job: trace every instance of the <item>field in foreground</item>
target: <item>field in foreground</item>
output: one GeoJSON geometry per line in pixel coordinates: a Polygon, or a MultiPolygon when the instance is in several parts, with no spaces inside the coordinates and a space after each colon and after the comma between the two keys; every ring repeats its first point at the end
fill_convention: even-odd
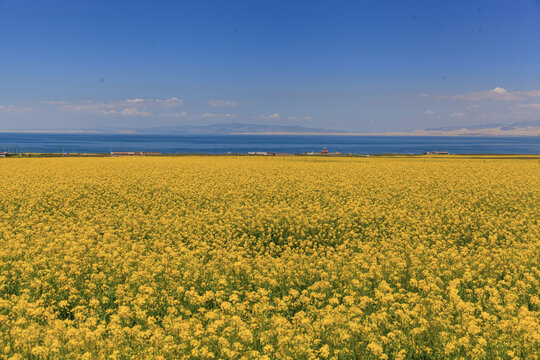
{"type": "Polygon", "coordinates": [[[322,358],[347,359],[515,358],[536,359],[540,350],[540,164],[538,159],[428,158],[333,158],[162,157],[156,158],[99,158],[1,159],[0,169],[0,358],[162,358],[299,359],[322,358]]]}

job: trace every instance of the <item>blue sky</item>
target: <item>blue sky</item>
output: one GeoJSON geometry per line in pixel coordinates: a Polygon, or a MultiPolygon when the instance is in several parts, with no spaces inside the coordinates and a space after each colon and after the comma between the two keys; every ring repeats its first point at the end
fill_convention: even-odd
{"type": "Polygon", "coordinates": [[[422,129],[435,127],[535,121],[540,118],[540,1],[473,1],[232,1],[54,1],[0,0],[0,130],[131,128],[236,122],[268,124],[287,124],[363,132],[422,129]]]}

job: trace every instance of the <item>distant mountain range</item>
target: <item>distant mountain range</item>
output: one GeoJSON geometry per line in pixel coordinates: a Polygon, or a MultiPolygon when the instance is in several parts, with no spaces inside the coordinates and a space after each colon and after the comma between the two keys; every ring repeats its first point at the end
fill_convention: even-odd
{"type": "Polygon", "coordinates": [[[390,135],[413,136],[540,136],[540,121],[528,121],[526,122],[520,122],[509,124],[488,124],[468,126],[457,126],[434,128],[423,130],[419,130],[399,132],[390,132],[371,134],[369,135],[390,135]]]}
{"type": "Polygon", "coordinates": [[[1,132],[57,133],[131,134],[164,135],[230,135],[234,134],[267,135],[336,135],[349,136],[354,135],[377,136],[497,136],[540,136],[540,121],[529,121],[509,124],[490,124],[467,126],[454,126],[434,128],[422,130],[400,131],[369,133],[350,132],[291,125],[266,125],[235,123],[204,125],[193,125],[143,128],[133,129],[65,130],[19,131],[0,131],[1,132]]]}
{"type": "Polygon", "coordinates": [[[250,134],[273,133],[295,134],[302,133],[331,133],[338,132],[334,130],[311,128],[302,126],[270,125],[247,124],[239,123],[229,123],[225,124],[201,125],[203,126],[192,125],[169,127],[156,127],[132,130],[134,133],[155,134],[182,134],[186,135],[193,134],[195,135],[200,134],[216,135],[223,134],[250,134]]]}
{"type": "Polygon", "coordinates": [[[266,125],[235,123],[219,124],[199,126],[193,125],[174,127],[157,127],[142,129],[132,130],[133,133],[154,134],[186,134],[201,135],[206,134],[210,135],[231,134],[256,134],[279,135],[341,135],[345,136],[349,135],[408,136],[540,136],[540,121],[529,121],[509,124],[489,124],[477,125],[465,127],[461,126],[457,126],[434,128],[422,130],[400,131],[373,133],[358,133],[327,129],[313,128],[301,126],[271,125],[266,125]]]}
{"type": "MultiPolygon", "coordinates": [[[[540,121],[529,121],[525,122],[520,122],[509,124],[503,124],[497,123],[476,125],[465,127],[470,130],[475,130],[495,128],[500,128],[503,130],[513,130],[521,128],[532,127],[540,127],[540,121]]],[[[453,126],[449,127],[442,127],[425,129],[425,131],[452,131],[461,129],[465,128],[462,126],[453,126]]]]}
{"type": "Polygon", "coordinates": [[[256,134],[279,135],[341,135],[345,136],[350,135],[407,136],[540,136],[540,121],[530,121],[510,124],[489,124],[469,126],[468,127],[458,126],[435,128],[422,130],[400,131],[373,133],[357,133],[326,129],[312,128],[301,126],[269,125],[265,125],[234,123],[199,126],[194,125],[177,127],[156,127],[139,130],[132,130],[133,133],[154,134],[186,134],[201,135],[206,134],[210,135],[229,134],[256,134]]]}

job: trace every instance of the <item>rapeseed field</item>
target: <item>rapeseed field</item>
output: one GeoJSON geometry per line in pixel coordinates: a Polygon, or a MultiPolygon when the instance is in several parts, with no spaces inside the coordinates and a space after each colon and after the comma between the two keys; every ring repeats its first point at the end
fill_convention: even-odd
{"type": "Polygon", "coordinates": [[[540,348],[540,164],[538,159],[437,157],[366,158],[280,157],[142,157],[134,158],[66,158],[0,159],[0,359],[405,359],[538,359],[540,348]]]}

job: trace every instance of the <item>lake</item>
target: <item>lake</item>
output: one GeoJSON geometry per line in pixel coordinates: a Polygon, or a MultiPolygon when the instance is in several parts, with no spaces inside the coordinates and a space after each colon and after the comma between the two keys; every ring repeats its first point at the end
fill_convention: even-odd
{"type": "Polygon", "coordinates": [[[459,154],[540,154],[540,137],[440,137],[410,136],[343,136],[321,135],[169,135],[91,134],[0,133],[0,151],[15,149],[19,151],[28,151],[48,153],[70,152],[83,153],[107,153],[111,151],[153,151],[165,153],[206,153],[210,154],[237,153],[246,153],[252,151],[261,151],[281,153],[292,153],[319,152],[325,147],[331,152],[362,154],[380,154],[387,153],[418,154],[436,150],[459,154]]]}

